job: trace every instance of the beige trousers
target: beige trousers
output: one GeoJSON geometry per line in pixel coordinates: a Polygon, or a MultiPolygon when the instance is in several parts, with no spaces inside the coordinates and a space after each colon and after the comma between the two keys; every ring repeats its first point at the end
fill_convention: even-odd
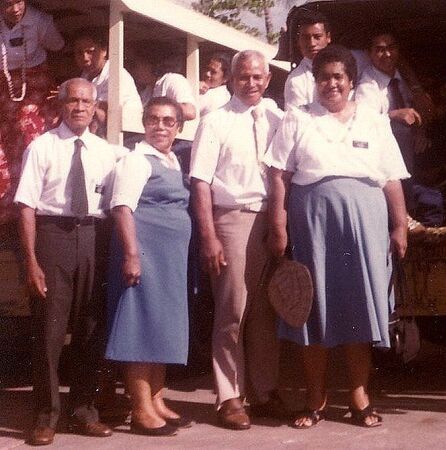
{"type": "Polygon", "coordinates": [[[246,395],[251,403],[261,403],[268,400],[269,392],[277,388],[278,372],[278,341],[276,331],[276,318],[274,312],[267,299],[265,289],[258,284],[267,259],[266,246],[267,224],[267,215],[263,212],[259,213],[217,208],[214,211],[214,220],[217,236],[223,245],[227,266],[222,268],[221,274],[211,279],[215,305],[212,348],[213,354],[213,364],[217,396],[217,407],[226,400],[246,395]]]}

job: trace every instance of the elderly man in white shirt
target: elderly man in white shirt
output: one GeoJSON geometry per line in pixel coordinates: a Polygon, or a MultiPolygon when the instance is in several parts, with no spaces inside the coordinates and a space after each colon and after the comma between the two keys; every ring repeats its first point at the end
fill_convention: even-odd
{"type": "MultiPolygon", "coordinates": [[[[82,71],[80,77],[89,80],[96,86],[98,106],[96,110],[96,118],[98,122],[98,130],[97,134],[104,137],[108,103],[109,87],[109,62],[107,59],[107,54],[108,44],[106,38],[100,33],[93,30],[86,29],[80,31],[77,36],[74,43],[74,55],[76,64],[82,71]]],[[[137,114],[142,118],[143,107],[134,80],[127,70],[123,68],[121,73],[122,89],[122,106],[124,111],[129,114],[137,114]]]]}
{"type": "Polygon", "coordinates": [[[59,97],[62,102],[63,121],[59,127],[44,134],[33,141],[25,152],[21,178],[15,199],[20,208],[20,234],[24,250],[28,284],[32,295],[32,309],[35,323],[33,357],[35,421],[29,440],[32,445],[52,444],[61,409],[57,370],[69,320],[71,317],[73,376],[70,391],[70,402],[73,429],[82,434],[99,437],[111,436],[112,432],[109,427],[99,422],[98,413],[94,405],[96,363],[101,353],[101,331],[103,327],[104,310],[100,300],[92,295],[95,265],[95,224],[109,207],[113,172],[118,152],[103,140],[89,132],[88,128],[95,111],[96,88],[89,81],[77,78],[69,80],[61,85],[59,97]]]}
{"type": "Polygon", "coordinates": [[[202,260],[210,274],[215,303],[213,338],[213,364],[216,384],[218,416],[220,423],[227,428],[241,430],[250,428],[250,420],[243,407],[242,399],[247,392],[253,414],[274,414],[278,408],[274,409],[280,402],[277,396],[278,348],[275,326],[275,316],[259,283],[267,258],[265,242],[267,231],[266,215],[268,188],[263,156],[281,120],[282,113],[273,101],[262,98],[271,78],[264,55],[256,51],[244,51],[233,56],[232,67],[234,96],[225,106],[204,116],[199,126],[192,150],[191,168],[193,205],[198,222],[202,260]]]}

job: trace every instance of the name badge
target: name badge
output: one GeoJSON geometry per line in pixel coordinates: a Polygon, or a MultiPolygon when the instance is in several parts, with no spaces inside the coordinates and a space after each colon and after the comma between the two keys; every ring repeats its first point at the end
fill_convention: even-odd
{"type": "Polygon", "coordinates": [[[97,184],[95,188],[95,193],[103,195],[101,194],[103,194],[105,189],[103,185],[97,184]]]}
{"type": "Polygon", "coordinates": [[[367,149],[369,148],[368,142],[362,141],[360,141],[354,140],[353,143],[352,142],[354,148],[358,148],[367,149]]]}
{"type": "Polygon", "coordinates": [[[17,37],[9,40],[10,46],[13,47],[18,47],[23,45],[24,39],[21,37],[17,37]]]}

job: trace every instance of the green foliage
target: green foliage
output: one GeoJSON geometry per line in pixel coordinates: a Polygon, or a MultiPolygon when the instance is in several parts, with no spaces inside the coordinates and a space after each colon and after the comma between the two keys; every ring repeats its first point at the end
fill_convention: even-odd
{"type": "MultiPolygon", "coordinates": [[[[259,17],[264,16],[265,10],[274,6],[275,0],[200,0],[192,3],[192,7],[197,11],[209,16],[237,29],[248,33],[252,35],[257,36],[261,34],[259,30],[255,27],[250,27],[241,20],[240,15],[241,11],[247,11],[254,14],[259,17]]],[[[267,39],[271,38],[268,34],[267,39]]]]}

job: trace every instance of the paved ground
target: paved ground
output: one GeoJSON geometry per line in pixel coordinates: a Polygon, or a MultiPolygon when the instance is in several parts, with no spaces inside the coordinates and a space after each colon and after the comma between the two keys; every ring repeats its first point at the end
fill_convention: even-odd
{"type": "MultiPolygon", "coordinates": [[[[253,449],[258,450],[299,449],[442,449],[446,448],[446,348],[424,345],[424,352],[410,369],[403,370],[377,371],[374,382],[374,394],[375,404],[384,418],[384,423],[381,427],[370,430],[351,425],[345,416],[347,409],[347,398],[341,360],[337,357],[335,366],[330,375],[331,382],[329,419],[310,430],[295,430],[284,423],[272,420],[256,420],[249,431],[230,431],[219,428],[216,423],[213,408],[212,381],[210,375],[181,379],[177,376],[166,392],[166,396],[178,411],[196,420],[194,427],[187,430],[181,430],[177,436],[166,438],[143,437],[130,434],[126,425],[117,426],[111,438],[89,438],[61,432],[56,435],[53,449],[143,449],[148,448],[173,449],[253,449]]],[[[9,387],[0,391],[0,450],[26,447],[23,431],[30,425],[31,407],[31,392],[29,386],[19,386],[21,381],[18,376],[15,380],[9,380],[9,387]]],[[[303,395],[298,362],[294,362],[292,351],[287,351],[283,364],[282,396],[290,405],[302,406],[303,395]]],[[[66,398],[66,388],[61,388],[62,396],[66,398]]]]}

